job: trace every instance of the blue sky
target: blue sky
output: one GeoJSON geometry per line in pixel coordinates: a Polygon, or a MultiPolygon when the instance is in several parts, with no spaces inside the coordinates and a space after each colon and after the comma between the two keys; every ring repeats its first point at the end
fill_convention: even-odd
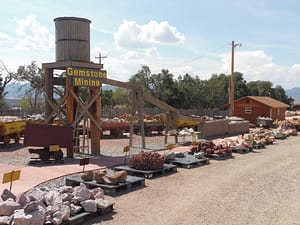
{"type": "Polygon", "coordinates": [[[129,0],[119,1],[115,0],[105,1],[54,0],[50,1],[26,0],[2,1],[0,27],[0,59],[10,71],[15,71],[21,65],[29,65],[32,60],[38,63],[55,62],[55,29],[54,18],[67,16],[82,17],[91,20],[91,61],[97,62],[96,56],[100,53],[106,57],[103,62],[109,78],[126,81],[144,65],[148,65],[153,73],[157,73],[162,69],[168,69],[176,77],[181,74],[188,73],[193,76],[198,76],[202,79],[208,79],[213,74],[225,73],[229,75],[231,68],[231,40],[243,45],[235,48],[235,71],[243,72],[245,81],[267,80],[272,82],[274,86],[280,85],[287,89],[300,86],[300,0],[260,0],[244,1],[232,0],[228,1],[216,0],[205,1],[193,0],[129,0]]]}

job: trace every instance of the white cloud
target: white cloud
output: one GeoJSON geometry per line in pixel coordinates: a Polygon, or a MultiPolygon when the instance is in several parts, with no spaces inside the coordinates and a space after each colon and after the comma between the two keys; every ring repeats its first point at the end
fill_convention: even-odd
{"type": "Polygon", "coordinates": [[[129,51],[119,57],[122,59],[127,60],[135,60],[140,59],[140,58],[137,52],[133,51],[129,51]]]}
{"type": "MultiPolygon", "coordinates": [[[[291,66],[285,66],[274,63],[272,57],[268,56],[264,51],[235,51],[235,57],[234,70],[240,72],[244,74],[244,78],[247,82],[260,80],[265,81],[271,81],[274,86],[279,85],[286,89],[287,89],[299,86],[300,80],[300,64],[296,64],[291,66]]],[[[231,53],[221,55],[222,66],[219,71],[230,75],[231,67],[231,53]]]]}
{"type": "Polygon", "coordinates": [[[46,50],[54,47],[54,36],[50,34],[48,29],[40,24],[36,19],[36,16],[31,14],[32,15],[28,15],[25,19],[15,19],[16,24],[17,22],[16,34],[23,39],[19,41],[16,46],[18,48],[22,48],[29,49],[29,48],[37,50],[46,50]]]}
{"type": "Polygon", "coordinates": [[[117,32],[114,33],[114,38],[116,46],[120,48],[124,47],[129,48],[146,48],[155,44],[175,44],[184,42],[185,38],[184,35],[177,31],[176,27],[170,25],[168,22],[164,21],[159,23],[156,21],[150,21],[148,24],[142,25],[137,24],[135,21],[130,21],[124,20],[120,26],[117,32]]]}
{"type": "Polygon", "coordinates": [[[8,40],[8,36],[5,34],[1,32],[0,33],[0,42],[4,42],[4,41],[8,40]]]}
{"type": "Polygon", "coordinates": [[[152,47],[150,48],[146,48],[145,51],[145,56],[154,57],[158,57],[159,55],[158,50],[156,48],[152,47]]]}

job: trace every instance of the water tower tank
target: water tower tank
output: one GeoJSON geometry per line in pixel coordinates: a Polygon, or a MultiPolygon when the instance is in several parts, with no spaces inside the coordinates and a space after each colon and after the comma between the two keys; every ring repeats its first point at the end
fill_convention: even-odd
{"type": "Polygon", "coordinates": [[[59,17],[54,19],[55,24],[56,46],[56,61],[65,61],[70,60],[75,61],[90,62],[90,25],[91,21],[87,19],[83,18],[73,17],[59,17]]]}

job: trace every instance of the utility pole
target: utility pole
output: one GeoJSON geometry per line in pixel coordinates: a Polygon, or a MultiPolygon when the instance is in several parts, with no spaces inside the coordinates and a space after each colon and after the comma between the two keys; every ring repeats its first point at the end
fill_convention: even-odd
{"type": "Polygon", "coordinates": [[[241,45],[241,43],[235,44],[233,40],[232,43],[232,52],[231,57],[232,55],[231,62],[231,72],[230,87],[230,91],[229,96],[230,94],[229,101],[230,107],[229,116],[234,116],[234,48],[238,46],[240,47],[241,45]]]}
{"type": "Polygon", "coordinates": [[[107,56],[103,56],[102,57],[101,52],[99,52],[99,56],[94,57],[97,59],[99,59],[99,64],[101,64],[101,60],[104,58],[107,58],[107,56]]]}

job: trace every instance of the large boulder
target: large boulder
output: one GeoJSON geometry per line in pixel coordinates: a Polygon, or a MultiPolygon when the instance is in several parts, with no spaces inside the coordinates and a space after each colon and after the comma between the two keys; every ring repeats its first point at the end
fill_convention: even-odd
{"type": "Polygon", "coordinates": [[[10,198],[14,200],[15,201],[16,201],[16,197],[12,192],[5,188],[3,191],[3,193],[1,195],[2,200],[5,201],[10,198]]]}
{"type": "Polygon", "coordinates": [[[83,201],[79,204],[81,204],[83,208],[86,212],[96,212],[97,210],[97,204],[95,200],[90,199],[88,200],[83,201]]]}
{"type": "Polygon", "coordinates": [[[0,216],[0,225],[10,225],[12,220],[12,216],[0,216]]]}
{"type": "Polygon", "coordinates": [[[72,200],[75,202],[79,202],[84,201],[90,199],[91,195],[91,194],[90,190],[86,187],[87,186],[81,183],[80,186],[78,186],[74,187],[73,196],[74,196],[72,200]]]}
{"type": "Polygon", "coordinates": [[[0,216],[9,216],[13,214],[13,213],[16,209],[20,209],[21,207],[21,205],[16,202],[12,199],[11,200],[10,198],[5,201],[0,203],[0,216]]]}
{"type": "Polygon", "coordinates": [[[91,194],[91,199],[104,198],[104,192],[102,188],[98,187],[90,190],[91,194]]]}

